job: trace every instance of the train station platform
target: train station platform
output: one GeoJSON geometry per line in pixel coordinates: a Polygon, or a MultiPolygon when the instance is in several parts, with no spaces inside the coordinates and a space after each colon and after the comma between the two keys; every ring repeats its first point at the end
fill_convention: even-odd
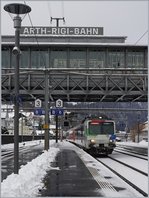
{"type": "MultiPolygon", "coordinates": [[[[44,146],[44,141],[42,140],[40,141],[36,141],[23,144],[23,147],[20,147],[20,153],[23,149],[25,152],[21,154],[22,158],[27,158],[28,160],[27,164],[22,164],[19,171],[19,174],[9,174],[6,179],[3,180],[1,184],[1,197],[120,197],[143,197],[139,192],[134,189],[123,180],[121,179],[107,168],[95,158],[87,153],[82,149],[64,139],[61,143],[60,139],[57,144],[54,140],[50,140],[50,147],[48,151],[43,150],[44,146]],[[38,152],[38,156],[35,157],[36,152],[38,152]],[[42,154],[39,153],[40,150],[42,154]]],[[[6,162],[10,157],[10,145],[8,151],[8,157],[4,155],[6,162]]],[[[8,166],[3,163],[4,167],[3,171],[8,171],[8,166]]],[[[9,159],[7,164],[11,163],[9,159]]]]}
{"type": "Polygon", "coordinates": [[[65,143],[60,142],[56,144],[58,148],[59,146],[60,151],[57,155],[55,161],[51,165],[54,169],[49,170],[43,180],[44,186],[39,192],[39,196],[44,197],[58,196],[63,197],[70,197],[74,196],[78,197],[106,197],[105,196],[119,197],[119,193],[111,183],[105,178],[100,174],[100,170],[96,166],[96,160],[81,149],[70,143],[65,141],[65,143]]]}

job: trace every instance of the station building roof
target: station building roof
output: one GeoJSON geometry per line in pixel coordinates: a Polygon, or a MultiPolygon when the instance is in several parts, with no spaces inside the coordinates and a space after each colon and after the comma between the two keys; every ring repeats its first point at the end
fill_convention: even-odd
{"type": "MultiPolygon", "coordinates": [[[[98,46],[105,47],[109,46],[122,47],[147,47],[147,45],[138,45],[130,43],[125,43],[125,41],[127,37],[125,36],[97,36],[99,37],[91,36],[29,36],[25,35],[27,36],[20,36],[20,43],[22,46],[31,45],[29,46],[34,46],[38,44],[40,46],[63,46],[82,46],[87,47],[98,46]]],[[[4,35],[6,36],[2,36],[1,42],[2,40],[2,45],[10,45],[8,46],[14,45],[15,38],[11,35],[4,35]]]]}
{"type": "MultiPolygon", "coordinates": [[[[35,46],[33,45],[44,46],[68,46],[82,46],[86,47],[95,46],[134,46],[141,46],[148,46],[146,45],[141,45],[131,44],[125,43],[127,36],[110,36],[104,35],[104,28],[102,27],[49,27],[51,26],[45,27],[41,27],[39,26],[35,27],[31,27],[27,26],[29,27],[21,27],[20,32],[20,44],[24,46],[26,45],[35,46]]],[[[3,35],[1,41],[2,41],[2,45],[14,45],[15,36],[13,35],[3,35]]]]}

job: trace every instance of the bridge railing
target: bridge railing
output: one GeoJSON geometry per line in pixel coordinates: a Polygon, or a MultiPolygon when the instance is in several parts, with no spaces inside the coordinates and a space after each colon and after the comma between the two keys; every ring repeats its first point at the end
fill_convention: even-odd
{"type": "MultiPolygon", "coordinates": [[[[32,73],[36,74],[34,73],[40,73],[46,71],[52,73],[57,73],[55,74],[62,73],[69,73],[78,74],[78,71],[80,75],[81,74],[85,73],[86,75],[89,74],[95,74],[93,75],[102,74],[122,74],[126,75],[126,74],[130,75],[137,74],[147,74],[147,68],[114,68],[110,67],[112,68],[45,68],[20,68],[20,74],[25,74],[34,72],[32,73]]],[[[2,75],[14,75],[14,68],[2,68],[2,75]]]]}

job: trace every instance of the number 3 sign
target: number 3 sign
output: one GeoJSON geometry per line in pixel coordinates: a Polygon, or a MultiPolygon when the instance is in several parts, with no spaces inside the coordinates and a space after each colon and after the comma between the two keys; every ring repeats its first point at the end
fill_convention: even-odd
{"type": "Polygon", "coordinates": [[[36,107],[40,108],[41,106],[41,101],[42,100],[39,99],[35,100],[35,107],[36,107]]]}
{"type": "Polygon", "coordinates": [[[63,106],[63,101],[60,99],[59,98],[56,102],[56,105],[54,105],[58,108],[62,108],[63,106]]]}

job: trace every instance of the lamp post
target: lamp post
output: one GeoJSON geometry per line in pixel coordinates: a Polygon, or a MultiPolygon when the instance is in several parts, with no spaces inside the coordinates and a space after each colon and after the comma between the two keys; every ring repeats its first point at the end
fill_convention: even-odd
{"type": "Polygon", "coordinates": [[[15,73],[15,80],[14,84],[15,88],[14,109],[14,174],[18,174],[19,166],[19,63],[21,51],[20,50],[20,34],[21,22],[22,20],[20,16],[28,13],[32,10],[31,9],[29,6],[23,4],[15,3],[11,3],[13,4],[8,4],[4,6],[4,10],[9,13],[13,15],[14,13],[13,22],[14,20],[15,36],[15,46],[12,51],[16,58],[15,73]]]}

